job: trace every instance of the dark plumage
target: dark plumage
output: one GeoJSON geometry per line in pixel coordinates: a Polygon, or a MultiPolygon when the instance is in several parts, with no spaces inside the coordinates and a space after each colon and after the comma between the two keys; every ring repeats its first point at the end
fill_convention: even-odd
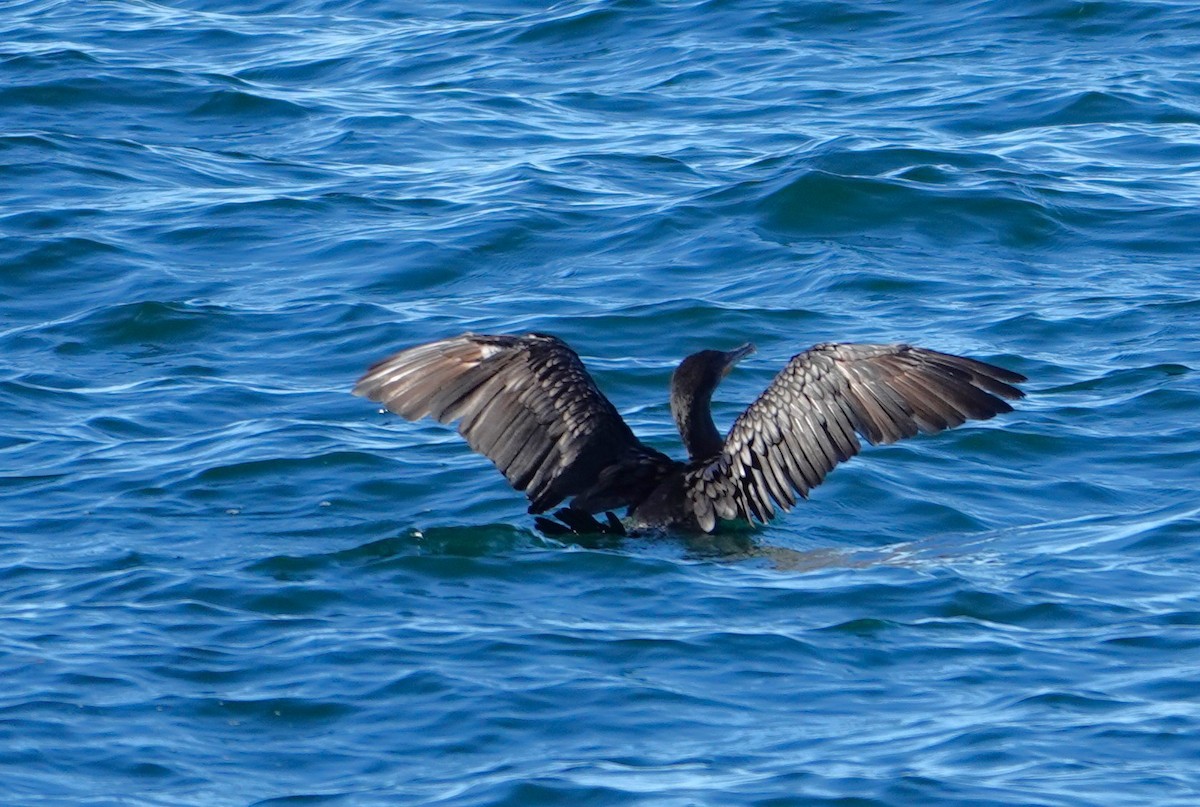
{"type": "Polygon", "coordinates": [[[820,344],[793,357],[756,401],[739,416],[723,440],[713,422],[709,404],[715,388],[738,360],[755,351],[750,343],[729,352],[706,350],[687,357],[672,375],[670,407],[688,454],[688,462],[679,462],[640,442],[591,378],[576,353],[557,337],[541,334],[510,336],[467,334],[406,349],[370,367],[353,391],[412,421],[429,415],[443,423],[455,422],[470,446],[493,461],[515,489],[527,492],[530,513],[542,513],[570,497],[571,524],[599,523],[578,516],[625,507],[634,527],[677,527],[712,532],[720,519],[770,520],[778,507],[788,511],[837,465],[860,451],[859,434],[872,444],[887,443],[922,432],[931,433],[1012,410],[1005,400],[1024,396],[1013,384],[1026,380],[1020,374],[983,362],[907,345],[820,344]]]}

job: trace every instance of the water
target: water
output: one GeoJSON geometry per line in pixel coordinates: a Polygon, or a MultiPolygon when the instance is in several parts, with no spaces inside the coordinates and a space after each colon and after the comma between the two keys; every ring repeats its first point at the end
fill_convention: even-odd
{"type": "Polygon", "coordinates": [[[7,804],[868,805],[1193,805],[1200,799],[1200,501],[1197,496],[1200,195],[1200,14],[1191,3],[1155,2],[504,2],[24,2],[0,12],[0,233],[0,800],[7,804]],[[559,544],[535,533],[521,497],[444,426],[404,423],[347,392],[365,365],[402,346],[463,331],[556,333],[571,342],[642,438],[677,455],[664,389],[676,360],[697,348],[759,345],[718,392],[717,419],[727,425],[791,354],[819,340],[904,340],[1000,362],[1030,376],[1029,396],[1011,416],[873,451],[838,469],[805,505],[768,527],[703,541],[680,538],[559,544]]]}

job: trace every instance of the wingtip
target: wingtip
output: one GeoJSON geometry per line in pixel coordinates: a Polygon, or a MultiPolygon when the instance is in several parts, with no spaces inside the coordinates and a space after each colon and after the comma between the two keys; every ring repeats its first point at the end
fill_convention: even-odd
{"type": "Polygon", "coordinates": [[[352,395],[374,401],[378,401],[377,393],[378,389],[377,385],[371,381],[372,372],[368,371],[357,380],[351,390],[352,395]]]}

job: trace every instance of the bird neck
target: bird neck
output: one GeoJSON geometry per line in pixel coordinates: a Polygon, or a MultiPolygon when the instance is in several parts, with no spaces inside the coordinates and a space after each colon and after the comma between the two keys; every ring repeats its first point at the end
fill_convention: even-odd
{"type": "Polygon", "coordinates": [[[672,397],[671,408],[678,430],[691,461],[705,460],[717,455],[722,450],[724,443],[712,419],[710,404],[711,392],[704,394],[672,397]]]}

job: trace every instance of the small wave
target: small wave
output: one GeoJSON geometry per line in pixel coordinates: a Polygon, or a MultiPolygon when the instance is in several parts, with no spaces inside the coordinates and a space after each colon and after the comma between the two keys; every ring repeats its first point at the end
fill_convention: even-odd
{"type": "Polygon", "coordinates": [[[1039,129],[1054,130],[1059,128],[1103,124],[1195,124],[1200,121],[1200,115],[1150,95],[1116,91],[1083,90],[1047,97],[1045,92],[1023,91],[994,96],[983,102],[977,102],[978,114],[947,124],[951,130],[963,133],[997,133],[1039,129]]]}
{"type": "Polygon", "coordinates": [[[1051,243],[1062,232],[1048,206],[1027,198],[1014,188],[1008,195],[997,193],[997,188],[974,190],[963,188],[922,186],[910,181],[877,177],[843,176],[820,170],[808,170],[761,198],[759,207],[765,228],[794,237],[801,235],[824,238],[850,235],[863,238],[877,238],[897,230],[913,233],[926,240],[961,242],[999,242],[1014,246],[1034,247],[1051,243]]]}
{"type": "Polygon", "coordinates": [[[200,104],[192,108],[190,115],[194,118],[204,120],[243,120],[248,117],[260,120],[296,120],[308,116],[311,112],[304,106],[295,102],[254,93],[244,89],[221,88],[208,91],[200,104]]]}

